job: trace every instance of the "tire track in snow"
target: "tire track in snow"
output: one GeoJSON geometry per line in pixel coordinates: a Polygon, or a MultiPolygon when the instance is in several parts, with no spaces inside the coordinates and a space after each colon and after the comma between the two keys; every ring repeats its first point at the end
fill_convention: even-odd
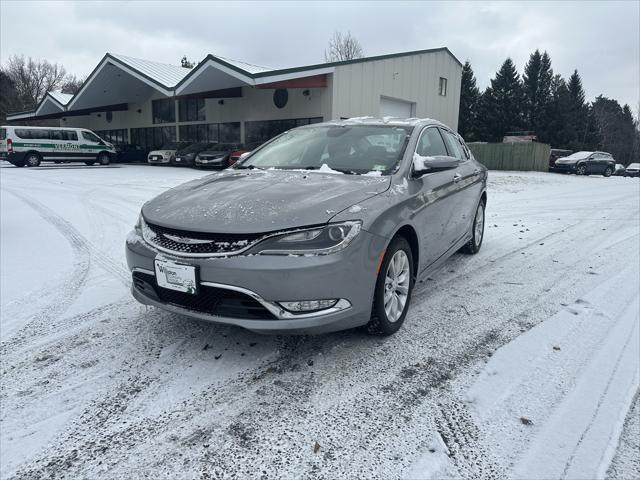
{"type": "Polygon", "coordinates": [[[0,348],[7,354],[13,343],[14,338],[23,339],[34,334],[39,335],[41,331],[50,331],[51,326],[73,303],[79,296],[86,282],[91,264],[94,262],[110,273],[126,286],[130,285],[130,274],[123,266],[109,258],[94,246],[66,220],[41,203],[13,189],[5,189],[35,210],[41,217],[59,231],[71,246],[75,257],[74,267],[68,278],[61,284],[53,285],[42,290],[31,293],[24,298],[16,301],[4,308],[3,315],[23,316],[23,311],[29,312],[29,319],[25,321],[25,325],[0,343],[0,348]],[[41,302],[45,299],[45,305],[35,314],[28,307],[41,302]]]}

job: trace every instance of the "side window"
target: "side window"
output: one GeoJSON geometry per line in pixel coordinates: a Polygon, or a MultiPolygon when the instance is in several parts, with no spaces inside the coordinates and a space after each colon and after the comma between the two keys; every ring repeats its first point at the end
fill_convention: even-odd
{"type": "Polygon", "coordinates": [[[454,157],[460,160],[466,160],[460,144],[455,136],[450,132],[446,130],[441,130],[441,131],[446,142],[447,149],[449,153],[449,156],[454,157]]]}
{"type": "Polygon", "coordinates": [[[82,131],[81,133],[83,138],[88,141],[94,142],[95,143],[99,143],[100,141],[99,137],[98,137],[92,133],[87,131],[82,131]]]}
{"type": "Polygon", "coordinates": [[[59,130],[51,130],[50,133],[50,139],[55,140],[64,140],[64,138],[63,131],[59,130]]]}
{"type": "Polygon", "coordinates": [[[30,130],[30,138],[33,139],[49,139],[49,130],[38,130],[32,129],[34,130],[30,130]]]}
{"type": "Polygon", "coordinates": [[[64,133],[64,139],[68,141],[77,141],[78,139],[77,132],[69,130],[65,130],[64,133]]]}
{"type": "Polygon", "coordinates": [[[24,139],[30,139],[30,131],[25,129],[16,129],[14,133],[15,133],[16,136],[21,138],[24,139]]]}
{"type": "Polygon", "coordinates": [[[437,128],[435,127],[429,127],[423,131],[417,145],[416,152],[418,155],[425,156],[447,156],[447,151],[443,140],[437,128]]]}
{"type": "Polygon", "coordinates": [[[460,144],[466,159],[468,159],[467,160],[471,158],[471,156],[468,148],[464,142],[460,137],[458,137],[458,141],[460,144]]]}

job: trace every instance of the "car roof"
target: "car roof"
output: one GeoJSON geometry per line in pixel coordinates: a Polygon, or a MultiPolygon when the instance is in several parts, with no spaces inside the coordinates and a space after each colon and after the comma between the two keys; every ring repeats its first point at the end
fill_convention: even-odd
{"type": "Polygon", "coordinates": [[[339,126],[366,125],[380,125],[401,126],[405,127],[408,126],[412,127],[430,125],[435,125],[452,130],[450,127],[437,120],[429,118],[419,118],[413,117],[409,118],[393,117],[389,116],[381,117],[363,116],[365,117],[356,117],[340,120],[336,120],[320,123],[316,123],[304,126],[301,128],[310,127],[335,125],[339,126]]]}

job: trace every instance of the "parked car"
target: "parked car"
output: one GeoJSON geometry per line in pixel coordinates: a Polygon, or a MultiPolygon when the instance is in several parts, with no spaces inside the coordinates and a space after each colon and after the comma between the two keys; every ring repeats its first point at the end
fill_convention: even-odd
{"type": "Polygon", "coordinates": [[[601,174],[607,177],[611,176],[615,169],[615,161],[610,153],[602,152],[581,151],[555,161],[555,170],[558,171],[573,173],[580,175],[601,174]]]}
{"type": "Polygon", "coordinates": [[[151,151],[148,155],[148,163],[153,164],[163,164],[167,165],[174,161],[176,152],[187,147],[191,143],[187,142],[171,142],[162,146],[160,149],[151,151]]]}
{"type": "Polygon", "coordinates": [[[265,142],[254,142],[239,146],[236,150],[231,151],[229,159],[229,164],[232,165],[236,163],[244,153],[248,153],[254,150],[265,142]]]}
{"type": "Polygon", "coordinates": [[[185,183],[158,196],[143,205],[137,224],[126,240],[126,259],[133,276],[132,295],[142,303],[199,319],[241,326],[254,331],[316,333],[366,326],[370,333],[386,335],[396,332],[406,318],[414,284],[433,274],[449,256],[461,249],[473,255],[482,247],[485,218],[487,169],[476,161],[460,136],[440,122],[427,119],[389,120],[361,119],[301,126],[279,135],[225,171],[185,183]]]}
{"type": "Polygon", "coordinates": [[[134,162],[147,162],[147,156],[149,151],[143,147],[139,145],[133,144],[119,144],[115,145],[116,155],[117,156],[116,160],[123,163],[134,162]]]}
{"type": "Polygon", "coordinates": [[[548,162],[549,170],[551,172],[555,171],[555,163],[557,159],[569,156],[573,153],[571,150],[555,149],[551,149],[549,158],[548,162]]]}
{"type": "Polygon", "coordinates": [[[614,172],[613,175],[616,176],[623,176],[626,170],[625,166],[622,164],[615,164],[614,172]]]}
{"type": "Polygon", "coordinates": [[[80,128],[43,127],[10,125],[0,127],[0,160],[5,160],[17,167],[37,167],[43,162],[66,163],[73,161],[82,162],[90,166],[95,164],[108,165],[116,153],[112,144],[107,142],[91,131],[80,128]]]}
{"type": "Polygon", "coordinates": [[[200,152],[195,158],[194,165],[201,168],[205,167],[222,168],[228,168],[231,164],[230,159],[231,153],[238,150],[238,145],[234,144],[216,144],[211,148],[200,152]]]}
{"type": "Polygon", "coordinates": [[[192,166],[194,165],[195,157],[202,151],[213,149],[218,142],[209,143],[203,142],[197,142],[189,145],[184,148],[177,151],[175,155],[174,159],[171,163],[175,165],[183,165],[192,166]]]}
{"type": "Polygon", "coordinates": [[[640,175],[640,163],[632,163],[626,167],[624,175],[626,177],[639,177],[640,175]]]}

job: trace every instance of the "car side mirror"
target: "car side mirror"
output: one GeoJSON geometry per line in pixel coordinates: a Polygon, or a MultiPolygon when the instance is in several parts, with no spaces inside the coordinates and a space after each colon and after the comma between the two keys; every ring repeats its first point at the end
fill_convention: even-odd
{"type": "Polygon", "coordinates": [[[413,176],[418,177],[430,172],[455,168],[459,166],[461,160],[446,156],[422,156],[416,153],[413,158],[413,176]]]}

